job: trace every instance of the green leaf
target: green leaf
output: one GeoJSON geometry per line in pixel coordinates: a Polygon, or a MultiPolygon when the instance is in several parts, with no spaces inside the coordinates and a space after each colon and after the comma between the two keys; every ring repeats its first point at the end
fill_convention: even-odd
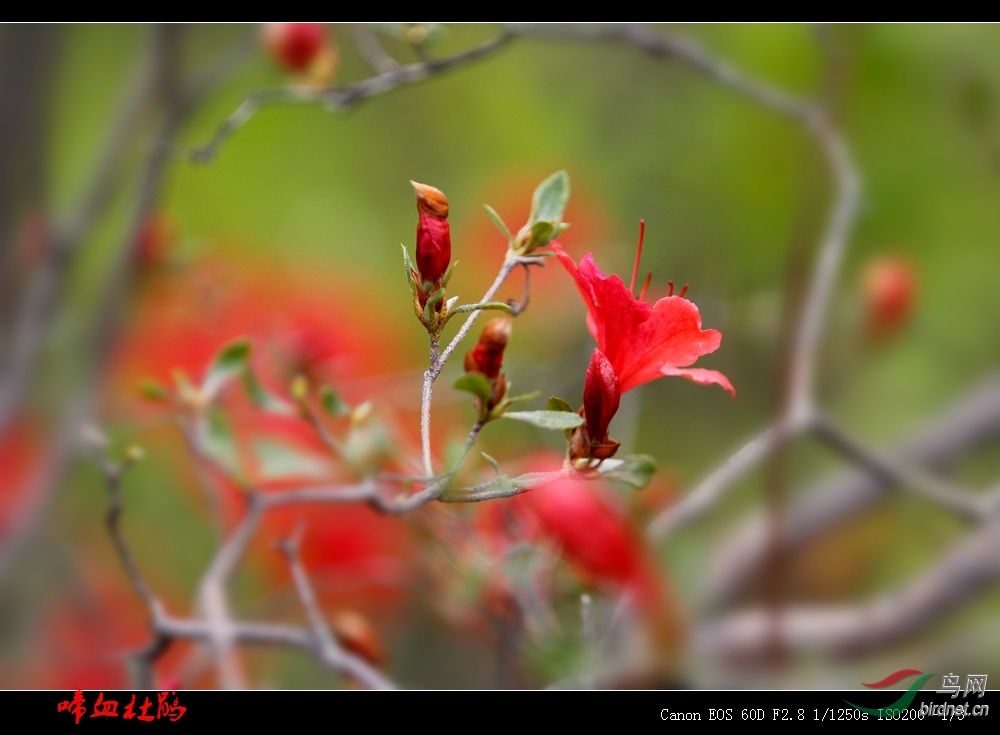
{"type": "Polygon", "coordinates": [[[251,349],[251,343],[246,338],[240,338],[223,346],[216,354],[210,366],[201,390],[208,400],[214,399],[223,387],[243,373],[246,368],[251,349]]]}
{"type": "Polygon", "coordinates": [[[495,471],[495,478],[500,476],[500,468],[498,462],[491,456],[485,452],[481,452],[482,455],[495,471]]]}
{"type": "Polygon", "coordinates": [[[143,398],[152,401],[164,401],[168,399],[170,394],[169,390],[159,382],[150,379],[146,379],[141,382],[139,386],[139,391],[143,398]]]}
{"type": "Polygon", "coordinates": [[[252,447],[257,460],[257,478],[263,481],[283,479],[319,479],[329,476],[329,463],[320,457],[280,443],[263,440],[253,442],[252,447]]]}
{"type": "Polygon", "coordinates": [[[454,388],[458,390],[467,392],[479,398],[485,403],[488,402],[492,391],[488,378],[480,372],[469,372],[459,377],[454,384],[454,388]]]}
{"type": "Polygon", "coordinates": [[[466,313],[481,310],[494,310],[506,313],[512,313],[513,310],[509,304],[502,302],[487,302],[483,303],[462,305],[449,310],[449,314],[455,314],[466,313]]]}
{"type": "Polygon", "coordinates": [[[540,222],[549,222],[553,228],[561,221],[570,195],[570,184],[567,172],[563,170],[555,173],[542,182],[534,192],[529,223],[533,225],[540,222]]]}
{"type": "Polygon", "coordinates": [[[201,430],[200,443],[205,453],[234,476],[243,477],[238,448],[233,434],[226,418],[222,411],[216,408],[211,408],[207,413],[204,421],[199,424],[201,430]]]}
{"type": "Polygon", "coordinates": [[[427,301],[425,305],[424,312],[425,321],[430,322],[435,312],[435,305],[445,296],[445,291],[443,288],[437,290],[427,301]]]}
{"type": "Polygon", "coordinates": [[[339,397],[339,396],[333,389],[328,386],[323,386],[319,392],[318,396],[320,404],[323,409],[328,415],[336,417],[346,416],[351,413],[351,407],[339,397]]]}
{"type": "Polygon", "coordinates": [[[446,287],[451,279],[454,271],[460,260],[453,260],[450,264],[442,278],[442,285],[446,287]]]}
{"type": "Polygon", "coordinates": [[[626,484],[637,489],[642,489],[649,483],[656,470],[656,462],[654,458],[648,455],[633,455],[626,458],[619,464],[613,466],[605,471],[603,464],[601,474],[604,478],[626,484]]]}
{"type": "Polygon", "coordinates": [[[544,410],[540,411],[508,412],[502,417],[525,422],[544,429],[559,430],[571,429],[583,424],[584,418],[575,413],[568,413],[561,411],[544,410]]]}
{"type": "Polygon", "coordinates": [[[541,393],[541,391],[537,390],[530,393],[513,396],[504,400],[505,405],[511,405],[517,403],[526,402],[536,399],[541,393]]]}
{"type": "Polygon", "coordinates": [[[566,412],[575,413],[569,403],[563,399],[555,396],[548,398],[547,405],[548,410],[553,411],[566,412]]]}
{"type": "Polygon", "coordinates": [[[484,207],[490,220],[504,236],[508,242],[509,246],[513,244],[513,237],[510,231],[497,212],[490,206],[484,204],[484,207]]]}
{"type": "Polygon", "coordinates": [[[269,391],[260,383],[251,369],[248,366],[244,373],[244,386],[248,396],[253,404],[266,412],[281,415],[291,415],[295,412],[293,406],[269,391]]]}
{"type": "Polygon", "coordinates": [[[414,269],[407,249],[405,245],[401,243],[402,253],[403,251],[404,266],[407,282],[412,295],[414,293],[415,285],[413,278],[413,273],[414,269]]]}

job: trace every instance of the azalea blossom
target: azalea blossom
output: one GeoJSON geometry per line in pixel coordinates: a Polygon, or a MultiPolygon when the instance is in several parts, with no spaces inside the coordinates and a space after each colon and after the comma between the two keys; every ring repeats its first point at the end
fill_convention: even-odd
{"type": "MultiPolygon", "coordinates": [[[[560,261],[575,280],[588,311],[588,327],[600,350],[614,368],[622,393],[665,375],[680,376],[701,384],[718,384],[735,396],[735,390],[727,377],[718,371],[689,367],[701,356],[715,351],[721,344],[721,334],[715,330],[702,330],[702,321],[697,306],[680,295],[670,295],[651,304],[643,300],[649,283],[649,276],[638,297],[633,296],[636,272],[632,275],[632,287],[627,288],[621,278],[613,274],[607,277],[597,266],[591,253],[585,255],[578,267],[558,243],[552,242],[553,249],[560,261]]],[[[641,234],[636,261],[636,270],[641,253],[642,239],[641,234]]]]}
{"type": "Polygon", "coordinates": [[[640,238],[631,281],[628,289],[618,275],[605,276],[597,266],[591,254],[585,255],[578,267],[557,242],[551,243],[556,255],[575,281],[588,311],[587,325],[599,348],[594,350],[585,381],[583,415],[586,423],[575,430],[571,439],[569,455],[571,460],[604,460],[614,455],[620,445],[608,437],[609,424],[619,408],[620,394],[664,375],[680,376],[701,384],[718,384],[735,396],[735,390],[727,377],[718,371],[688,367],[701,356],[715,351],[721,343],[721,334],[715,330],[703,330],[700,314],[695,304],[683,297],[686,288],[675,297],[671,283],[670,295],[649,305],[644,299],[652,274],[648,275],[638,297],[633,296],[644,236],[644,222],[640,220],[640,238]]]}

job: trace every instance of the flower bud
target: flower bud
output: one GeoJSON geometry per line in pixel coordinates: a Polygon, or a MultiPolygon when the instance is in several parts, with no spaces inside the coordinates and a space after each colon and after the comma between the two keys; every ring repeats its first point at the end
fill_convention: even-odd
{"type": "Polygon", "coordinates": [[[417,230],[416,263],[421,281],[437,284],[447,271],[451,255],[450,227],[447,220],[448,214],[448,202],[444,194],[436,188],[410,181],[415,190],[419,220],[417,230]]]}
{"type": "Polygon", "coordinates": [[[312,23],[268,23],[263,28],[263,42],[274,59],[290,70],[299,73],[306,73],[312,64],[328,46],[326,35],[322,24],[312,23]]]}
{"type": "Polygon", "coordinates": [[[870,262],[864,270],[862,278],[862,286],[867,325],[870,334],[875,337],[887,337],[899,331],[912,315],[916,302],[917,278],[914,266],[908,259],[898,256],[883,256],[870,262]]]}
{"type": "Polygon", "coordinates": [[[464,364],[466,372],[481,372],[489,378],[493,379],[498,377],[502,364],[504,350],[510,337],[512,329],[512,321],[508,318],[497,318],[489,322],[482,331],[478,342],[474,349],[467,353],[464,364]]]}
{"type": "Polygon", "coordinates": [[[620,444],[609,438],[608,431],[611,420],[617,412],[620,402],[620,387],[618,378],[612,365],[599,349],[594,349],[585,379],[583,412],[585,420],[586,442],[585,447],[579,428],[571,440],[571,459],[577,459],[586,455],[585,453],[589,447],[589,456],[599,460],[610,458],[617,450],[620,444]]]}
{"type": "Polygon", "coordinates": [[[385,647],[378,633],[368,618],[354,611],[342,611],[335,614],[330,621],[332,629],[341,645],[346,649],[366,660],[371,664],[377,666],[385,663],[386,659],[385,647]]]}

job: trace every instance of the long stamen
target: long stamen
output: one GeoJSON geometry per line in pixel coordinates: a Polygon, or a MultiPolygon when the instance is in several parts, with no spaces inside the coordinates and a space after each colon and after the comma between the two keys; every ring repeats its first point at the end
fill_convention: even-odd
{"type": "Polygon", "coordinates": [[[679,295],[682,299],[686,293],[688,289],[688,284],[685,284],[681,291],[679,295]]]}
{"type": "Polygon", "coordinates": [[[632,274],[629,288],[629,292],[634,294],[634,288],[638,271],[643,245],[645,225],[644,219],[639,219],[640,231],[637,250],[632,274]]]}
{"type": "Polygon", "coordinates": [[[645,298],[648,289],[650,285],[653,272],[649,271],[643,285],[638,298],[639,301],[643,301],[645,298]]]}
{"type": "Polygon", "coordinates": [[[668,297],[669,296],[673,296],[674,290],[674,282],[672,281],[668,281],[669,289],[668,297]]]}

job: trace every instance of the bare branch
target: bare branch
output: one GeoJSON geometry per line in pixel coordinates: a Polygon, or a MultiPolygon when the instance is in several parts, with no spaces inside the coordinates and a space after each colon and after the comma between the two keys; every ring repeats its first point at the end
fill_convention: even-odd
{"type": "MultiPolygon", "coordinates": [[[[968,394],[912,437],[882,454],[908,466],[939,468],[947,466],[969,451],[1000,433],[1000,379],[992,379],[968,394]]],[[[885,497],[895,485],[891,478],[858,469],[802,493],[803,499],[790,507],[784,527],[784,546],[791,553],[819,534],[860,514],[885,497]]],[[[759,514],[744,522],[715,553],[704,585],[702,606],[713,609],[730,604],[753,583],[764,563],[768,541],[767,521],[759,514]]]]}
{"type": "Polygon", "coordinates": [[[787,116],[797,119],[805,119],[812,108],[809,103],[799,100],[776,88],[751,78],[705,51],[694,41],[676,36],[663,34],[642,25],[634,24],[603,24],[597,25],[583,24],[563,25],[541,24],[506,24],[508,32],[515,35],[579,41],[622,41],[634,46],[655,57],[675,58],[723,85],[761,105],[787,116]]]}
{"type": "Polygon", "coordinates": [[[800,607],[783,610],[776,630],[772,610],[756,610],[735,614],[702,626],[695,634],[695,649],[703,654],[720,657],[758,657],[764,655],[777,633],[784,647],[797,652],[820,652],[837,655],[862,655],[884,648],[919,633],[1000,579],[1000,521],[995,520],[975,533],[921,576],[897,591],[856,607],[810,608],[800,607]]]}
{"type": "Polygon", "coordinates": [[[726,460],[693,490],[680,501],[658,514],[650,523],[647,529],[648,538],[655,542],[664,540],[676,530],[700,517],[719,502],[729,488],[778,449],[787,439],[776,425],[770,427],[746,444],[726,460]]]}
{"type": "Polygon", "coordinates": [[[294,581],[301,602],[307,614],[313,633],[319,644],[320,656],[325,663],[338,672],[350,676],[369,689],[389,689],[394,688],[391,682],[361,658],[346,651],[341,647],[332,633],[320,608],[310,581],[298,555],[300,535],[278,543],[279,549],[285,557],[294,581]]]}
{"type": "Polygon", "coordinates": [[[910,488],[922,496],[971,520],[984,521],[991,515],[991,509],[984,501],[984,497],[976,497],[945,480],[923,472],[919,468],[881,456],[869,450],[835,425],[827,416],[818,415],[814,425],[814,432],[847,458],[880,478],[884,482],[897,484],[910,488]]]}
{"type": "Polygon", "coordinates": [[[511,34],[505,32],[477,46],[441,59],[423,61],[394,68],[364,80],[334,87],[286,87],[259,91],[249,95],[237,109],[218,129],[212,139],[202,146],[190,151],[188,155],[191,161],[201,163],[211,161],[225,142],[254,116],[261,107],[279,104],[320,104],[332,111],[346,110],[369,98],[392,90],[398,87],[416,83],[429,77],[478,60],[497,52],[514,38],[511,34]]]}
{"type": "Polygon", "coordinates": [[[399,64],[381,45],[375,32],[366,24],[354,25],[352,30],[356,46],[359,52],[372,69],[379,74],[398,68],[399,64]]]}

